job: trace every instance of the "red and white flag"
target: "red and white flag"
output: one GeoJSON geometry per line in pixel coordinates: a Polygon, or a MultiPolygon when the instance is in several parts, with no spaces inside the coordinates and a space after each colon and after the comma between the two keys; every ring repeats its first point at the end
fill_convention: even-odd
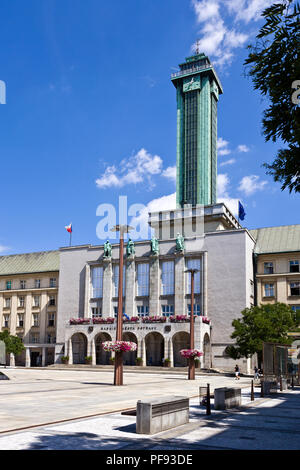
{"type": "Polygon", "coordinates": [[[66,226],[65,227],[66,230],[70,233],[72,233],[72,222],[70,225],[66,226]]]}

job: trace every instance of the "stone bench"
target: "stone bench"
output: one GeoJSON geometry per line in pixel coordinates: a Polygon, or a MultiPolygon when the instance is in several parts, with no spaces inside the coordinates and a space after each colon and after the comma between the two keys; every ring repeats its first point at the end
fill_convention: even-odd
{"type": "Polygon", "coordinates": [[[189,398],[181,396],[170,396],[164,398],[149,400],[140,400],[137,402],[136,417],[136,432],[139,434],[153,434],[172,428],[185,424],[189,422],[189,398]]]}
{"type": "Polygon", "coordinates": [[[222,410],[231,408],[240,407],[241,405],[241,389],[239,388],[232,388],[225,387],[221,388],[216,388],[214,391],[214,408],[217,410],[222,410]]]}

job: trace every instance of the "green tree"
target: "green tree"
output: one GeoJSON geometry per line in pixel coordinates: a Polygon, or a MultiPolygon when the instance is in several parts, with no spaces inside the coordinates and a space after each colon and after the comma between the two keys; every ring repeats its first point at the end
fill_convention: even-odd
{"type": "Polygon", "coordinates": [[[233,320],[232,325],[235,328],[230,338],[235,339],[235,346],[229,346],[226,351],[228,355],[234,359],[245,357],[250,357],[257,352],[259,365],[261,363],[263,342],[267,342],[285,344],[289,344],[291,341],[287,333],[297,326],[294,313],[288,305],[278,302],[274,304],[269,304],[247,308],[242,311],[242,318],[233,320]]]}
{"type": "Polygon", "coordinates": [[[287,188],[291,191],[300,192],[300,107],[291,96],[296,92],[292,88],[293,84],[300,79],[300,4],[292,0],[284,0],[266,9],[262,13],[265,23],[256,37],[256,44],[247,46],[250,52],[245,62],[245,66],[251,66],[250,70],[246,69],[247,75],[251,77],[255,88],[268,98],[269,106],[264,112],[262,122],[264,135],[266,140],[276,142],[279,138],[288,147],[279,150],[272,164],[264,163],[267,174],[273,175],[274,180],[280,182],[282,191],[287,188]]]}
{"type": "Polygon", "coordinates": [[[6,348],[6,353],[9,353],[7,354],[13,353],[15,356],[21,353],[25,348],[22,341],[19,337],[11,335],[9,333],[6,329],[5,331],[0,333],[0,340],[4,341],[6,348]]]}

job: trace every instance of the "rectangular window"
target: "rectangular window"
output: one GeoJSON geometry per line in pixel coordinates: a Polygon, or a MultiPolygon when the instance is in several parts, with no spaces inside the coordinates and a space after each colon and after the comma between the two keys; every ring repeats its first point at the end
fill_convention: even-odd
{"type": "MultiPolygon", "coordinates": [[[[191,259],[187,261],[187,269],[196,269],[200,272],[195,273],[194,276],[194,293],[196,294],[200,294],[201,290],[201,286],[200,281],[201,280],[200,273],[201,264],[200,259],[191,259]]],[[[187,294],[191,294],[191,274],[187,272],[188,279],[187,294]]]]}
{"type": "Polygon", "coordinates": [[[41,283],[40,279],[35,279],[35,288],[40,288],[41,287],[41,283]]]}
{"type": "Polygon", "coordinates": [[[31,341],[34,345],[35,344],[39,343],[39,334],[31,334],[31,341]]]}
{"type": "Polygon", "coordinates": [[[49,296],[49,306],[55,306],[56,304],[56,297],[54,295],[50,295],[52,296],[49,296]]]}
{"type": "Polygon", "coordinates": [[[293,296],[300,296],[300,282],[293,282],[295,283],[290,283],[290,295],[293,296]]]}
{"type": "Polygon", "coordinates": [[[92,268],[91,272],[92,286],[92,298],[101,298],[103,295],[103,267],[94,267],[96,268],[92,268]]]}
{"type": "MultiPolygon", "coordinates": [[[[194,305],[194,315],[200,316],[201,315],[201,311],[200,304],[196,303],[194,305]]],[[[188,304],[188,315],[192,314],[191,313],[191,304],[188,304]]]]}
{"type": "Polygon", "coordinates": [[[162,305],[162,315],[168,317],[171,315],[171,317],[174,313],[174,306],[172,305],[162,305]]]}
{"type": "Polygon", "coordinates": [[[18,314],[18,327],[24,327],[24,315],[22,314],[18,314]]]}
{"type": "Polygon", "coordinates": [[[97,318],[102,317],[102,309],[99,307],[92,307],[91,312],[92,310],[92,318],[97,318]]]}
{"type": "Polygon", "coordinates": [[[264,265],[264,274],[273,274],[273,262],[265,262],[264,265]]]}
{"type": "Polygon", "coordinates": [[[172,261],[168,261],[166,262],[162,262],[162,272],[161,276],[162,288],[162,295],[173,295],[174,293],[174,262],[172,261]]]}
{"type": "Polygon", "coordinates": [[[25,289],[26,287],[26,280],[21,280],[20,283],[20,289],[25,289]]]}
{"type": "Polygon", "coordinates": [[[32,316],[33,318],[33,322],[32,326],[37,327],[39,327],[39,314],[34,313],[32,316]]]}
{"type": "Polygon", "coordinates": [[[137,266],[137,295],[140,296],[149,296],[149,264],[147,263],[139,263],[137,266]]]}
{"type": "Polygon", "coordinates": [[[24,308],[25,304],[25,298],[23,296],[19,296],[21,297],[18,297],[18,306],[22,308],[24,308]]]}
{"type": "Polygon", "coordinates": [[[299,261],[297,260],[292,260],[294,261],[290,261],[290,271],[291,273],[296,272],[298,273],[299,271],[299,261]]]}
{"type": "Polygon", "coordinates": [[[139,305],[141,306],[137,306],[137,313],[139,317],[141,317],[148,316],[149,314],[149,307],[145,305],[139,305]]]}
{"type": "MultiPolygon", "coordinates": [[[[118,313],[118,308],[116,305],[114,308],[114,317],[117,317],[118,313]]],[[[122,309],[123,315],[125,312],[125,307],[124,304],[122,309]]]]}
{"type": "Polygon", "coordinates": [[[5,308],[10,308],[11,304],[11,299],[12,298],[8,297],[6,298],[5,299],[5,308]]]}
{"type": "MultiPolygon", "coordinates": [[[[119,265],[114,265],[113,270],[113,291],[114,297],[118,297],[118,293],[119,275],[119,265]]],[[[124,265],[123,268],[123,296],[125,296],[125,291],[126,279],[125,280],[126,273],[126,269],[124,265]]]]}
{"type": "Polygon", "coordinates": [[[274,297],[275,293],[274,295],[274,284],[265,284],[264,287],[264,292],[265,290],[264,295],[266,297],[274,297]]]}
{"type": "Polygon", "coordinates": [[[11,290],[12,286],[12,281],[10,280],[11,281],[6,281],[6,290],[11,290]]]}
{"type": "Polygon", "coordinates": [[[56,286],[56,280],[57,282],[56,278],[50,278],[50,286],[51,288],[55,288],[56,286]]]}
{"type": "Polygon", "coordinates": [[[48,316],[48,327],[54,327],[55,325],[55,313],[49,313],[48,316]]]}
{"type": "Polygon", "coordinates": [[[35,307],[39,307],[40,305],[40,296],[34,296],[33,299],[33,306],[35,307]]]}
{"type": "Polygon", "coordinates": [[[9,328],[9,323],[10,315],[3,315],[3,327],[5,328],[9,328]]]}
{"type": "Polygon", "coordinates": [[[295,315],[295,319],[296,319],[298,326],[300,323],[300,305],[295,305],[297,306],[291,306],[292,309],[295,315]]]}

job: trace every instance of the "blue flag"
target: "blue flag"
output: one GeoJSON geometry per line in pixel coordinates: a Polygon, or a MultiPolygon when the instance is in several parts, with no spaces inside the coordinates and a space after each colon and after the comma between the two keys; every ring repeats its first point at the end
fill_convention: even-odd
{"type": "Polygon", "coordinates": [[[123,313],[123,316],[125,316],[125,318],[129,320],[130,319],[128,315],[125,313],[123,313]]]}
{"type": "Polygon", "coordinates": [[[240,220],[244,220],[244,219],[246,215],[243,205],[242,205],[239,200],[239,210],[238,217],[240,220]]]}

